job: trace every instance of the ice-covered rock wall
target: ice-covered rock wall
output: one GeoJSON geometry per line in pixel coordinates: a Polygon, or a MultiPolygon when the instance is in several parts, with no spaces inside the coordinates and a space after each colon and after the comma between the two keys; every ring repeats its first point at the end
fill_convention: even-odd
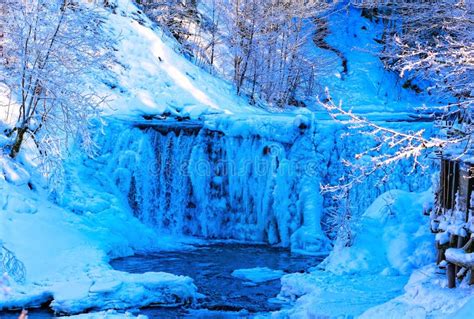
{"type": "MultiPolygon", "coordinates": [[[[274,126],[278,129],[273,132],[266,127],[257,127],[252,131],[217,126],[213,127],[186,129],[186,125],[178,124],[172,129],[151,125],[139,127],[120,125],[111,125],[112,134],[107,134],[101,142],[103,152],[109,157],[107,170],[128,201],[137,217],[165,233],[200,236],[208,238],[235,239],[277,244],[297,250],[318,252],[330,250],[329,241],[321,226],[321,221],[329,205],[335,205],[330,197],[320,195],[320,184],[335,183],[344,171],[340,158],[348,158],[367,142],[357,136],[341,140],[342,126],[333,125],[318,125],[311,129],[304,125],[274,126]]],[[[368,183],[356,186],[352,193],[352,207],[354,215],[360,213],[381,193],[391,188],[402,188],[408,190],[427,189],[427,182],[417,174],[409,175],[412,166],[408,163],[394,170],[386,184],[375,186],[375,176],[368,183]]]]}

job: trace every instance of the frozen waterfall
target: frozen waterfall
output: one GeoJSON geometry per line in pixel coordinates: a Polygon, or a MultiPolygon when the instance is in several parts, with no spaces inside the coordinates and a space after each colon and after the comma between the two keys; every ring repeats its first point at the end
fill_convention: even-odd
{"type": "MultiPolygon", "coordinates": [[[[240,131],[195,126],[189,127],[184,123],[177,122],[173,125],[162,126],[158,123],[148,125],[130,126],[119,124],[109,125],[114,132],[101,142],[104,152],[111,156],[107,169],[115,183],[126,197],[135,215],[144,222],[167,234],[178,234],[220,239],[233,239],[274,244],[308,252],[321,252],[330,250],[330,242],[321,225],[326,211],[335,204],[331,196],[322,196],[319,191],[321,184],[334,183],[344,170],[340,159],[351,155],[357,145],[363,146],[359,136],[345,141],[340,138],[343,127],[335,125],[317,125],[312,130],[293,125],[279,128],[280,133],[286,130],[286,135],[272,134],[260,127],[255,129],[267,133],[257,134],[251,130],[242,135],[240,131]]],[[[425,184],[408,183],[406,179],[417,180],[417,174],[407,175],[412,166],[408,163],[397,169],[386,185],[379,185],[371,192],[362,191],[369,185],[361,184],[353,190],[354,196],[360,196],[352,201],[354,214],[360,213],[382,192],[400,185],[412,185],[416,188],[428,188],[425,184]]]]}

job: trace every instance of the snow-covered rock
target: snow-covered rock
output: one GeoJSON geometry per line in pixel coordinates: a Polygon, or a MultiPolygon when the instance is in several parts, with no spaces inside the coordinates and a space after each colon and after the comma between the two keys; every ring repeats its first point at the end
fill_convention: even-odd
{"type": "Polygon", "coordinates": [[[150,305],[176,306],[192,303],[197,295],[195,287],[191,278],[182,276],[178,276],[166,273],[156,273],[130,274],[111,270],[107,272],[97,272],[90,282],[80,281],[75,283],[69,282],[63,284],[55,285],[51,307],[54,311],[62,313],[79,313],[91,309],[123,309],[138,308],[150,305]]]}

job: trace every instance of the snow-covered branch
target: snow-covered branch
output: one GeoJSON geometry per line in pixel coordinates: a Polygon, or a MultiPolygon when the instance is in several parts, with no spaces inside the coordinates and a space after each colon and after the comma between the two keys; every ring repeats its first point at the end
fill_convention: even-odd
{"type": "Polygon", "coordinates": [[[374,140],[375,145],[368,148],[357,154],[353,160],[345,160],[344,164],[350,168],[351,173],[347,176],[342,177],[340,185],[322,185],[322,192],[337,192],[342,190],[346,192],[356,183],[360,183],[380,169],[385,169],[393,165],[402,160],[412,159],[414,169],[419,166],[423,168],[424,166],[420,159],[426,152],[440,150],[450,145],[456,145],[462,142],[465,138],[446,139],[430,136],[426,137],[423,130],[405,132],[381,125],[375,122],[354,113],[350,110],[345,110],[342,105],[342,102],[336,103],[331,97],[328,90],[326,88],[326,98],[324,102],[320,101],[320,104],[334,120],[348,126],[356,134],[361,134],[369,136],[374,140]]]}
{"type": "Polygon", "coordinates": [[[16,282],[23,283],[26,277],[26,269],[23,263],[16,257],[14,253],[5,247],[6,246],[0,245],[0,274],[5,275],[2,280],[0,277],[0,291],[2,288],[2,281],[4,286],[8,286],[8,277],[13,278],[16,282]]]}

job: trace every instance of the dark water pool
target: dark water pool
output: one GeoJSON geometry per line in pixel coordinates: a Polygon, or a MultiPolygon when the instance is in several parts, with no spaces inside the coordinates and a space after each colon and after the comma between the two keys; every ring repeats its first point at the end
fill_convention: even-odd
{"type": "MultiPolygon", "coordinates": [[[[198,246],[194,250],[178,251],[167,251],[116,259],[111,262],[112,267],[118,270],[133,273],[142,273],[152,271],[160,271],[192,277],[200,293],[207,296],[189,308],[166,308],[150,307],[141,309],[140,314],[146,315],[150,318],[164,319],[169,318],[246,318],[251,317],[256,313],[264,313],[280,309],[283,305],[276,300],[272,300],[279,292],[281,287],[279,279],[260,283],[254,283],[233,277],[231,274],[234,270],[247,268],[264,267],[277,270],[281,270],[286,273],[305,272],[308,268],[313,267],[320,263],[321,258],[309,256],[291,254],[287,249],[272,247],[265,245],[254,245],[230,243],[198,246]]],[[[29,318],[54,318],[52,314],[45,310],[32,310],[29,318]]],[[[0,313],[0,319],[11,319],[16,318],[13,314],[9,315],[0,313]]]]}
{"type": "MultiPolygon", "coordinates": [[[[115,269],[135,273],[141,273],[149,271],[161,271],[192,277],[199,292],[207,296],[198,302],[197,308],[218,311],[241,312],[237,317],[252,313],[273,311],[280,309],[282,305],[271,299],[276,297],[281,287],[279,279],[255,284],[248,281],[236,278],[231,275],[234,270],[247,268],[264,267],[277,270],[282,270],[287,273],[304,272],[309,268],[317,265],[322,259],[315,257],[291,254],[287,249],[273,247],[262,245],[231,244],[227,243],[199,246],[196,250],[172,252],[161,252],[150,255],[140,255],[113,260],[111,264],[115,269]]],[[[188,309],[167,309],[163,314],[159,308],[142,311],[151,318],[174,318],[178,315],[198,316],[197,312],[189,315],[188,309]]],[[[199,316],[207,316],[204,311],[199,316]]],[[[208,314],[212,317],[217,314],[208,314]]]]}

